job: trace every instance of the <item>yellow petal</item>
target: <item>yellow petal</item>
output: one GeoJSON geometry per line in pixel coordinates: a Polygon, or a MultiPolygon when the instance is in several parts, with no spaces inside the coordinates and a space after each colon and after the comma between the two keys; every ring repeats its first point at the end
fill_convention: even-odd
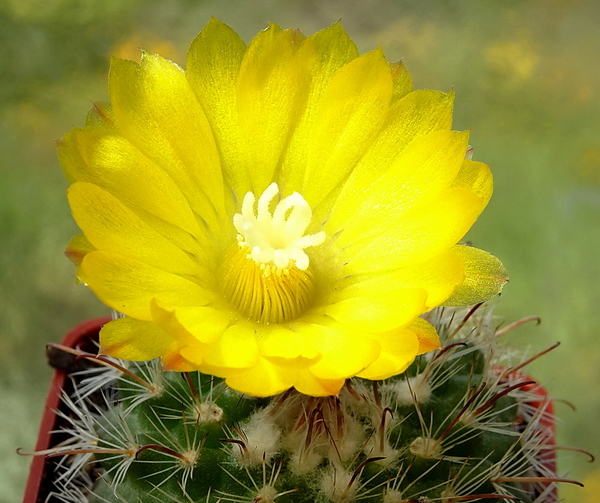
{"type": "Polygon", "coordinates": [[[160,232],[179,244],[184,245],[188,251],[196,251],[198,246],[191,238],[190,234],[198,239],[205,235],[201,231],[185,197],[170,177],[156,164],[149,159],[126,140],[113,131],[103,127],[90,127],[82,129],[75,129],[64,137],[59,146],[59,157],[67,175],[71,181],[88,181],[102,187],[143,218],[160,232]]]}
{"type": "Polygon", "coordinates": [[[385,270],[425,262],[447,250],[461,239],[474,222],[483,209],[483,201],[472,192],[465,189],[448,189],[441,192],[436,201],[421,205],[406,213],[397,223],[380,234],[345,250],[343,254],[349,258],[349,268],[354,271],[369,272],[385,270]]]}
{"type": "Polygon", "coordinates": [[[221,336],[208,345],[204,353],[204,361],[206,365],[223,368],[251,368],[259,364],[260,357],[256,337],[255,329],[253,325],[249,323],[238,323],[224,330],[221,336]]]}
{"type": "Polygon", "coordinates": [[[508,281],[508,276],[506,271],[499,259],[484,251],[470,246],[462,245],[457,245],[450,250],[464,259],[465,277],[464,281],[444,304],[448,306],[465,306],[472,305],[483,302],[500,293],[503,287],[508,281]]]}
{"type": "Polygon", "coordinates": [[[273,180],[273,176],[292,127],[298,119],[305,98],[307,73],[301,71],[297,56],[298,45],[293,31],[284,31],[272,23],[269,28],[259,33],[249,45],[241,65],[236,88],[237,108],[241,134],[242,164],[240,168],[248,169],[254,194],[261,194],[273,180]]]}
{"type": "Polygon", "coordinates": [[[239,323],[221,331],[220,336],[213,339],[210,344],[189,344],[180,349],[180,353],[186,360],[193,363],[201,372],[222,377],[229,377],[244,373],[259,364],[260,357],[254,328],[248,323],[239,323]]]}
{"type": "Polygon", "coordinates": [[[397,63],[389,63],[392,76],[393,87],[392,102],[393,103],[401,99],[408,94],[413,91],[413,79],[403,63],[403,62],[397,63]]]}
{"type": "Polygon", "coordinates": [[[86,116],[86,126],[100,126],[110,128],[114,128],[116,125],[112,108],[109,103],[101,102],[96,102],[86,116]]]}
{"type": "Polygon", "coordinates": [[[76,130],[74,127],[73,132],[65,134],[60,140],[56,142],[58,158],[62,169],[65,176],[70,183],[83,180],[87,180],[86,175],[88,167],[79,150],[74,138],[74,135],[76,130]]]}
{"type": "Polygon", "coordinates": [[[125,360],[140,361],[150,360],[159,357],[176,349],[177,343],[171,336],[154,323],[150,321],[143,321],[128,317],[112,320],[101,329],[100,334],[101,353],[125,360]]]}
{"type": "Polygon", "coordinates": [[[235,31],[215,18],[211,19],[192,43],[188,52],[186,75],[212,127],[223,161],[224,170],[232,190],[237,194],[237,200],[241,201],[245,193],[251,189],[249,174],[244,165],[240,156],[240,145],[241,139],[236,104],[236,83],[246,48],[245,44],[235,31]]]}
{"type": "Polygon", "coordinates": [[[489,201],[493,191],[493,181],[491,172],[489,168],[486,164],[465,159],[461,168],[451,186],[452,187],[468,188],[472,190],[483,200],[486,206],[489,201]]]}
{"type": "MultiPolygon", "coordinates": [[[[203,344],[192,344],[181,347],[177,353],[177,356],[173,355],[172,356],[173,359],[181,359],[186,362],[197,370],[201,368],[204,362],[204,357],[206,346],[203,344]]],[[[204,372],[208,374],[210,372],[204,372]]],[[[212,375],[218,375],[213,373],[212,375]]],[[[173,364],[170,362],[171,366],[173,364]]]]}
{"type": "Polygon", "coordinates": [[[154,321],[166,331],[175,335],[182,345],[194,345],[202,342],[202,347],[213,342],[218,338],[222,336],[231,321],[231,314],[221,309],[207,306],[184,306],[172,307],[168,304],[157,299],[153,299],[151,303],[152,314],[154,321]]]}
{"type": "Polygon", "coordinates": [[[421,318],[416,318],[407,328],[414,332],[419,341],[419,347],[417,355],[419,355],[441,348],[439,337],[435,328],[427,321],[421,318]]]}
{"type": "Polygon", "coordinates": [[[307,38],[299,49],[298,57],[303,63],[311,79],[307,84],[308,90],[304,109],[286,151],[279,179],[282,192],[287,195],[301,187],[304,179],[308,154],[309,140],[314,128],[318,110],[325,91],[331,80],[340,69],[359,55],[357,47],[344,30],[339,21],[307,38]]]}
{"type": "Polygon", "coordinates": [[[409,184],[403,191],[422,183],[431,190],[435,190],[440,184],[428,185],[429,181],[422,178],[428,175],[438,182],[447,182],[446,173],[452,176],[456,174],[456,162],[464,157],[467,134],[447,131],[436,135],[427,135],[432,132],[450,128],[453,102],[453,93],[444,93],[427,90],[412,92],[391,107],[382,130],[369,149],[361,159],[345,184],[336,202],[336,210],[329,225],[334,227],[337,223],[336,217],[344,219],[343,207],[357,208],[363,203],[369,188],[376,180],[390,169],[390,174],[379,184],[385,187],[396,181],[409,184]],[[409,143],[420,136],[401,159],[396,160],[409,143]],[[437,170],[436,161],[443,166],[443,172],[437,170]],[[456,158],[448,156],[456,148],[456,158]]]}
{"type": "Polygon", "coordinates": [[[315,114],[314,125],[308,143],[306,172],[300,192],[310,204],[313,209],[344,180],[373,140],[380,128],[386,115],[391,99],[392,86],[390,70],[381,50],[376,50],[356,58],[341,69],[331,80],[323,95],[318,109],[315,114]]]}
{"type": "Polygon", "coordinates": [[[274,326],[271,331],[264,335],[264,339],[261,343],[260,351],[263,356],[269,358],[291,359],[300,358],[311,360],[319,357],[320,355],[295,329],[282,326],[274,326]]]}
{"type": "Polygon", "coordinates": [[[162,361],[163,369],[167,371],[184,372],[189,372],[197,370],[197,366],[187,360],[181,355],[179,351],[173,351],[162,356],[162,361]]]}
{"type": "Polygon", "coordinates": [[[68,189],[68,197],[74,218],[90,242],[96,249],[121,254],[161,269],[178,274],[198,275],[202,272],[200,266],[178,247],[158,233],[109,193],[97,186],[86,182],[77,182],[68,189]]]}
{"type": "Polygon", "coordinates": [[[397,269],[370,274],[360,274],[346,279],[353,285],[343,288],[352,291],[355,282],[366,291],[378,292],[379,295],[386,295],[390,292],[406,289],[423,289],[427,294],[424,311],[429,310],[443,303],[465,279],[464,263],[455,253],[447,252],[433,258],[426,262],[397,269]]]}
{"type": "MultiPolygon", "coordinates": [[[[409,93],[390,107],[385,126],[374,150],[381,149],[378,157],[370,157],[376,163],[384,161],[387,156],[394,157],[394,149],[402,150],[416,137],[440,130],[450,130],[452,123],[452,115],[454,99],[454,92],[446,93],[430,90],[420,90],[409,93]]],[[[374,156],[377,152],[369,151],[369,155],[374,156]]]]}
{"type": "Polygon", "coordinates": [[[150,112],[155,122],[173,150],[187,169],[196,185],[212,203],[217,212],[223,212],[224,196],[220,160],[210,125],[182,69],[170,60],[149,52],[143,52],[138,72],[140,84],[144,86],[144,92],[150,106],[150,112]]]}
{"type": "Polygon", "coordinates": [[[230,387],[248,395],[257,397],[270,396],[283,392],[293,386],[297,378],[298,370],[288,367],[283,367],[269,361],[261,357],[258,364],[247,371],[227,377],[226,382],[230,387]]]}
{"type": "Polygon", "coordinates": [[[371,332],[383,332],[404,325],[425,311],[426,291],[421,289],[395,289],[391,288],[385,291],[376,290],[377,282],[363,281],[345,289],[339,294],[340,300],[332,304],[318,308],[319,312],[340,322],[351,326],[357,330],[365,330],[371,332]]]}
{"type": "Polygon", "coordinates": [[[81,281],[89,286],[104,303],[116,310],[134,318],[152,321],[151,301],[155,298],[169,305],[182,306],[201,306],[207,304],[214,298],[214,294],[185,278],[114,253],[99,251],[94,251],[85,256],[78,270],[78,276],[81,281]]]}
{"type": "MultiPolygon", "coordinates": [[[[468,133],[443,130],[418,137],[395,159],[391,167],[373,183],[369,184],[364,174],[361,185],[354,183],[338,197],[326,226],[326,232],[332,235],[344,229],[337,244],[340,246],[376,235],[386,228],[399,226],[403,216],[417,205],[435,197],[452,183],[462,165],[468,142],[468,133]]],[[[379,162],[386,162],[382,157],[379,162]]]]}
{"type": "Polygon", "coordinates": [[[112,106],[119,130],[123,136],[163,169],[174,181],[187,198],[193,210],[205,220],[210,227],[218,228],[215,211],[223,211],[224,199],[219,157],[210,126],[182,70],[173,63],[157,55],[143,53],[141,64],[114,58],[111,63],[109,86],[112,106]]]}
{"type": "Polygon", "coordinates": [[[380,333],[370,335],[373,339],[378,341],[381,347],[381,352],[378,358],[373,362],[364,370],[357,375],[361,377],[374,380],[385,379],[398,374],[406,370],[414,360],[419,351],[419,340],[414,332],[408,328],[402,328],[396,330],[380,333]]]}
{"type": "Polygon", "coordinates": [[[314,51],[318,59],[317,64],[311,85],[314,87],[312,92],[318,94],[323,92],[327,84],[339,69],[360,55],[355,43],[351,39],[339,21],[332,24],[328,27],[306,38],[302,45],[302,54],[306,54],[303,51],[314,51]]]}
{"type": "Polygon", "coordinates": [[[316,376],[308,369],[300,371],[294,385],[295,389],[299,392],[307,395],[319,397],[334,396],[338,395],[345,382],[345,379],[323,379],[316,376]]]}
{"type": "Polygon", "coordinates": [[[90,243],[86,236],[82,234],[78,234],[73,237],[69,243],[65,251],[65,254],[74,265],[79,266],[86,255],[91,252],[95,250],[94,246],[90,243]]]}
{"type": "Polygon", "coordinates": [[[310,372],[320,379],[333,380],[351,377],[361,371],[378,357],[380,350],[379,344],[368,337],[360,330],[356,330],[352,327],[336,324],[332,327],[322,324],[307,323],[298,324],[298,331],[301,337],[304,337],[322,357],[314,365],[310,366],[310,372]]]}

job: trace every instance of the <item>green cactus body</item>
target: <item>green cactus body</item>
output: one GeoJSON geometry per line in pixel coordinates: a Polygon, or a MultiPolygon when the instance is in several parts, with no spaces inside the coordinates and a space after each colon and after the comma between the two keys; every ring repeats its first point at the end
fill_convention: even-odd
{"type": "MultiPolygon", "coordinates": [[[[130,375],[122,373],[112,385],[113,395],[104,394],[109,410],[96,410],[86,454],[100,475],[87,497],[90,502],[171,502],[352,503],[424,503],[438,501],[542,502],[544,486],[535,491],[522,480],[540,470],[536,455],[545,440],[538,423],[541,412],[534,411],[521,432],[516,427],[521,405],[531,399],[522,389],[526,379],[498,368],[499,350],[489,314],[471,318],[458,332],[449,318],[457,312],[441,310],[430,316],[442,336],[443,350],[419,358],[404,374],[379,383],[353,378],[337,397],[314,398],[291,391],[266,400],[244,396],[226,387],[222,380],[197,373],[184,374],[162,371],[157,361],[134,365],[130,375]]],[[[64,477],[73,486],[83,475],[67,470],[64,477]]],[[[85,441],[76,447],[84,451],[85,441]]]]}

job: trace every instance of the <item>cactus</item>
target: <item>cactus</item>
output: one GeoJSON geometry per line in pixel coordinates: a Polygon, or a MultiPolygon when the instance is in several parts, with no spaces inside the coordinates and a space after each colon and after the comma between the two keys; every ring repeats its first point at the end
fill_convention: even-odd
{"type": "Polygon", "coordinates": [[[63,456],[56,495],[59,501],[122,502],[250,502],[307,503],[322,502],[425,503],[435,501],[521,501],[526,503],[554,501],[556,476],[544,463],[544,456],[553,457],[551,437],[544,427],[548,419],[548,404],[532,393],[533,384],[519,370],[532,360],[516,359],[501,345],[491,312],[485,309],[467,312],[440,308],[427,315],[440,334],[443,349],[419,358],[404,374],[378,383],[355,378],[348,381],[338,397],[316,398],[290,391],[271,398],[250,398],[228,388],[221,379],[196,373],[163,372],[158,361],[132,363],[83,353],[79,355],[103,364],[81,372],[75,392],[64,400],[70,407],[68,432],[72,440],[55,448],[52,454],[63,456]]]}

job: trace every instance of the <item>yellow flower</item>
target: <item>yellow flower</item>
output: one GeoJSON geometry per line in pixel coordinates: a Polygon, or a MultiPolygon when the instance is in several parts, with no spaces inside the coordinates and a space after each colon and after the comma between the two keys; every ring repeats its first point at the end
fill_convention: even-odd
{"type": "Polygon", "coordinates": [[[161,357],[167,368],[183,371],[195,369],[225,378],[232,388],[258,397],[275,394],[292,387],[311,396],[337,394],[347,377],[382,379],[403,372],[416,356],[440,347],[435,329],[418,316],[439,305],[470,305],[497,294],[507,278],[498,259],[474,248],[457,244],[488,202],[493,186],[487,165],[465,159],[469,133],[450,131],[453,95],[428,90],[412,91],[411,77],[401,64],[388,64],[380,48],[361,56],[339,23],[309,37],[271,25],[246,45],[233,30],[213,18],[191,45],[185,70],[158,55],[144,52],[141,63],[113,59],[109,79],[111,105],[98,104],[88,117],[86,127],[69,132],[59,144],[59,157],[71,184],[68,195],[74,218],[83,232],[71,241],[67,253],[78,266],[77,275],[105,303],[126,316],[107,324],[100,335],[103,352],[123,359],[143,360],[161,357]]]}

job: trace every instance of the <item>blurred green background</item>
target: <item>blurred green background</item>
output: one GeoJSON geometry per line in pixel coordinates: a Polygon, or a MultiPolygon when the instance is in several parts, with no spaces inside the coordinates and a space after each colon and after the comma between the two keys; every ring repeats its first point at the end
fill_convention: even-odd
{"type": "MultiPolygon", "coordinates": [[[[413,75],[416,87],[456,91],[455,129],[471,129],[474,158],[490,164],[495,176],[495,197],[468,237],[478,246],[502,258],[512,278],[495,311],[508,322],[533,314],[541,316],[542,325],[527,324],[507,336],[519,348],[537,352],[560,340],[561,347],[531,366],[531,372],[551,389],[553,395],[573,401],[577,412],[558,402],[560,444],[586,448],[600,456],[600,258],[600,3],[596,0],[386,0],[270,0],[266,1],[168,0],[0,0],[0,453],[0,503],[21,501],[30,459],[15,455],[15,448],[33,449],[50,374],[44,359],[44,343],[58,340],[74,323],[108,312],[83,286],[74,286],[73,268],[61,253],[75,229],[65,199],[66,184],[56,160],[54,141],[74,125],[81,126],[92,101],[107,100],[106,78],[110,54],[136,59],[140,45],[184,64],[187,46],[212,14],[232,26],[247,40],[270,21],[312,33],[340,19],[363,53],[381,44],[389,60],[402,59],[413,75]]],[[[585,456],[561,453],[561,470],[571,477],[588,481],[588,490],[562,486],[562,495],[567,502],[599,502],[599,466],[587,462],[585,456]]]]}

